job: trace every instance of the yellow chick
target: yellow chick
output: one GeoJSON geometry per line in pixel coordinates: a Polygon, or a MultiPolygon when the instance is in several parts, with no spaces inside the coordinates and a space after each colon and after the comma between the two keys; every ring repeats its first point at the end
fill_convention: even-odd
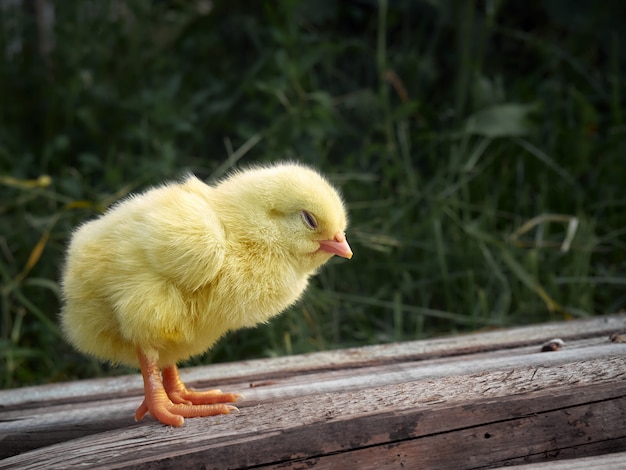
{"type": "Polygon", "coordinates": [[[346,214],[341,197],[325,178],[310,168],[295,163],[283,163],[236,172],[212,187],[191,176],[179,183],[170,183],[127,198],[96,219],[81,225],[74,233],[68,248],[62,280],[64,304],[61,314],[62,327],[68,339],[78,350],[108,361],[141,367],[144,384],[144,399],[134,417],[138,421],[148,413],[165,425],[182,426],[184,418],[230,413],[236,407],[226,404],[235,401],[241,396],[216,390],[197,392],[186,388],[179,377],[177,362],[206,351],[227,331],[256,325],[267,321],[297,301],[307,286],[309,277],[334,255],[351,258],[352,252],[345,238],[346,214]]]}

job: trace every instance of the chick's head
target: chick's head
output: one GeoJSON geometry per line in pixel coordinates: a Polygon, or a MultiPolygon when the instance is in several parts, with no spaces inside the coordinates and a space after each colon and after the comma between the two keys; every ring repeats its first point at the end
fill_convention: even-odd
{"type": "Polygon", "coordinates": [[[347,218],[343,201],[337,190],[320,174],[305,166],[289,163],[251,169],[235,173],[218,185],[215,190],[223,194],[224,226],[231,236],[265,250],[288,261],[306,272],[313,271],[323,264],[334,254],[348,258],[353,255],[345,237],[347,218]]]}

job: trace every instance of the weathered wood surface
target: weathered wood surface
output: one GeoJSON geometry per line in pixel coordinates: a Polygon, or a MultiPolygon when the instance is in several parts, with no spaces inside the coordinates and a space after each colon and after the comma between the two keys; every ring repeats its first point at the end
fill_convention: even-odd
{"type": "Polygon", "coordinates": [[[219,417],[187,419],[183,428],[167,428],[148,418],[136,424],[131,416],[141,400],[141,379],[139,375],[0,391],[0,458],[0,468],[242,468],[392,468],[473,469],[546,462],[594,457],[584,468],[626,468],[626,344],[608,341],[610,333],[626,330],[626,314],[607,317],[445,338],[192,368],[181,373],[187,383],[198,388],[216,387],[245,394],[238,413],[219,417]],[[560,351],[540,352],[542,343],[557,336],[567,342],[560,351]]]}

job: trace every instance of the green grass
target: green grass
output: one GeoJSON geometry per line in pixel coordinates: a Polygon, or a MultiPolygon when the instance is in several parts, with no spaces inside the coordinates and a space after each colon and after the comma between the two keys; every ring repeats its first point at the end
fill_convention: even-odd
{"type": "Polygon", "coordinates": [[[0,11],[0,385],[8,387],[127,372],[81,356],[64,342],[56,321],[61,301],[57,282],[70,230],[128,193],[190,171],[207,180],[220,177],[236,165],[295,158],[320,168],[342,188],[350,213],[349,240],[356,254],[351,261],[333,260],[314,281],[302,302],[267,325],[231,334],[195,363],[298,353],[610,313],[626,308],[626,233],[624,85],[626,35],[618,18],[624,18],[624,7],[615,2],[593,7],[560,1],[433,2],[416,0],[155,2],[136,0],[125,2],[56,2],[55,46],[51,52],[40,51],[41,28],[29,13],[8,8],[0,11]]]}

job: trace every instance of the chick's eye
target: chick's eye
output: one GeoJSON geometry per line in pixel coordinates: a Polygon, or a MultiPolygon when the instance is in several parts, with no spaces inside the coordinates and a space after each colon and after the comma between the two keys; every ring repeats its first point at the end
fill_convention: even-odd
{"type": "Polygon", "coordinates": [[[309,212],[305,210],[301,211],[301,216],[303,221],[307,227],[311,229],[315,229],[318,227],[318,223],[315,217],[309,212]]]}

